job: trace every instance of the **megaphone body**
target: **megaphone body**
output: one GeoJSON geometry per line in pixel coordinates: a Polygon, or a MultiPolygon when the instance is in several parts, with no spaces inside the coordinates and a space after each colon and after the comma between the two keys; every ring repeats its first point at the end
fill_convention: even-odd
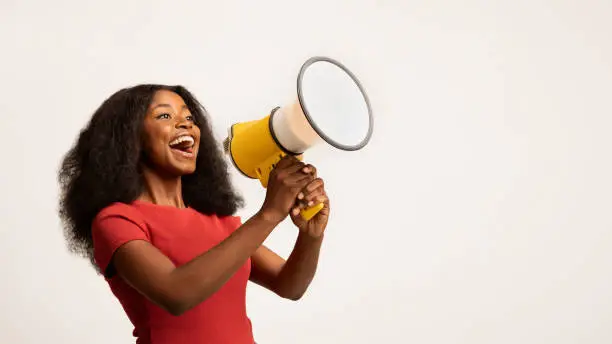
{"type": "MultiPolygon", "coordinates": [[[[348,69],[337,61],[323,57],[314,57],[304,63],[298,76],[296,99],[291,103],[275,108],[268,114],[260,119],[232,124],[224,144],[224,150],[230,156],[234,166],[246,177],[259,180],[263,187],[267,187],[269,175],[279,161],[286,155],[293,155],[302,161],[304,152],[318,143],[323,141],[339,149],[348,151],[362,149],[368,142],[372,133],[372,115],[369,101],[360,83],[348,69]]],[[[301,216],[308,221],[325,206],[320,203],[301,210],[301,216]]]]}
{"type": "MultiPolygon", "coordinates": [[[[235,167],[244,175],[250,178],[259,180],[263,187],[267,187],[270,173],[279,161],[286,155],[294,155],[301,160],[303,152],[315,144],[318,138],[316,134],[307,123],[302,123],[306,120],[300,113],[299,106],[294,105],[288,108],[276,108],[268,115],[261,119],[245,122],[237,123],[231,126],[229,135],[224,144],[225,149],[230,156],[235,167]]],[[[324,204],[320,203],[301,211],[301,216],[305,219],[310,219],[323,208],[324,204]]]]}

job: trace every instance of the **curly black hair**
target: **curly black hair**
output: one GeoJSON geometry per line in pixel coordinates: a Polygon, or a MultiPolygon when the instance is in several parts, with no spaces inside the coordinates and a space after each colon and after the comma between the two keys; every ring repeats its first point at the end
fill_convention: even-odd
{"type": "Polygon", "coordinates": [[[233,215],[243,204],[243,199],[233,189],[228,171],[228,166],[219,145],[213,137],[212,129],[205,109],[185,87],[151,84],[146,84],[122,89],[110,96],[94,113],[88,124],[81,131],[77,141],[64,157],[60,167],[58,178],[61,192],[59,206],[59,213],[68,247],[71,252],[89,259],[95,267],[91,229],[93,219],[104,208],[115,202],[130,203],[137,199],[144,189],[144,181],[141,169],[143,127],[145,115],[155,93],[160,90],[172,91],[181,96],[194,117],[196,125],[200,128],[201,134],[195,172],[182,177],[182,190],[185,204],[202,213],[223,216],[233,215]]]}

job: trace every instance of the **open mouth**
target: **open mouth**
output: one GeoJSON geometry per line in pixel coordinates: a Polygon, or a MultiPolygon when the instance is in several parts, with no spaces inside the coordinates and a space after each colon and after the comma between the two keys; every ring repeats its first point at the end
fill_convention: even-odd
{"type": "Polygon", "coordinates": [[[192,136],[188,135],[184,135],[178,137],[174,140],[169,143],[169,145],[172,151],[186,157],[194,157],[193,149],[195,142],[192,136]]]}

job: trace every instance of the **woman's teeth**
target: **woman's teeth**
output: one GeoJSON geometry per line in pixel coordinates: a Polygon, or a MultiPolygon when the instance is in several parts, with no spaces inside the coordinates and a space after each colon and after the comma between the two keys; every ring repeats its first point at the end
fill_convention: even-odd
{"type": "Polygon", "coordinates": [[[193,137],[186,135],[185,136],[181,136],[170,142],[170,146],[174,146],[180,144],[184,142],[189,142],[191,147],[194,143],[194,141],[193,137]]]}

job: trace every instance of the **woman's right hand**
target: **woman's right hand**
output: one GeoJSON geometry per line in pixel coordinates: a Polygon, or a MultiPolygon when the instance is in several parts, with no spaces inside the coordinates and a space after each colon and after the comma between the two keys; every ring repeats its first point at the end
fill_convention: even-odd
{"type": "Polygon", "coordinates": [[[274,169],[270,172],[265,199],[260,212],[268,220],[279,223],[285,219],[295,205],[298,195],[306,185],[314,179],[311,167],[305,164],[293,156],[287,155],[280,160],[274,169]]]}

